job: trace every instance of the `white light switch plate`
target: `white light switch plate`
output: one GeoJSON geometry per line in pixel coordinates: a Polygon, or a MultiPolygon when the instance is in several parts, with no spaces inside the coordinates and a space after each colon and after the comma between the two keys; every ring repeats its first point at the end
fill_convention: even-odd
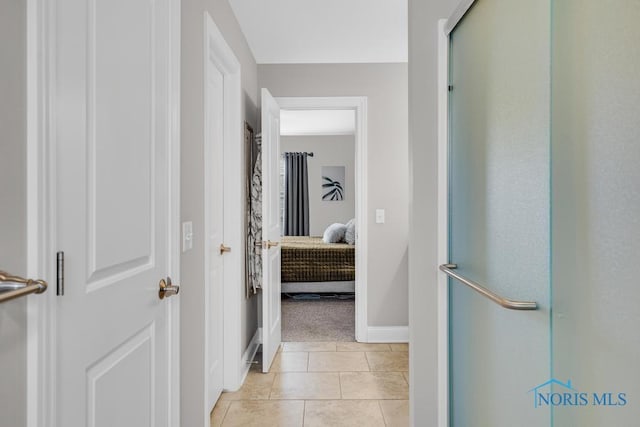
{"type": "Polygon", "coordinates": [[[182,222],[182,253],[192,249],[193,245],[193,239],[192,222],[182,222]]]}
{"type": "Polygon", "coordinates": [[[385,223],[385,210],[383,209],[376,209],[376,223],[381,224],[385,223]]]}

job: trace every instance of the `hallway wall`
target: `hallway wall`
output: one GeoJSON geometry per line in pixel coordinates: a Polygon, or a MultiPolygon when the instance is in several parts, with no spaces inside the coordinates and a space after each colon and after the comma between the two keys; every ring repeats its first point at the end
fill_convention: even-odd
{"type": "MultiPolygon", "coordinates": [[[[201,374],[202,370],[193,368],[204,366],[204,287],[204,201],[203,197],[204,175],[203,159],[204,153],[203,125],[204,121],[204,92],[203,83],[204,61],[204,12],[208,11],[241,64],[243,99],[242,109],[244,118],[257,132],[259,127],[257,104],[257,72],[256,63],[227,0],[182,0],[181,87],[181,221],[193,221],[193,249],[182,254],[181,263],[181,424],[185,426],[202,426],[202,405],[204,401],[204,379],[201,374]]],[[[257,297],[253,296],[242,305],[242,335],[240,355],[243,353],[257,328],[257,297]]],[[[228,285],[244,288],[244,283],[237,283],[228,285]]]]}
{"type": "MultiPolygon", "coordinates": [[[[0,269],[22,276],[27,273],[26,184],[26,52],[26,1],[14,0],[2,0],[0,4],[0,114],[0,159],[3,163],[0,167],[0,204],[3,208],[0,219],[0,269]]],[[[26,426],[27,343],[27,298],[20,299],[2,303],[0,307],[0,365],[2,369],[0,384],[0,422],[3,426],[22,427],[26,426]]]]}
{"type": "Polygon", "coordinates": [[[298,96],[368,96],[368,205],[366,209],[369,223],[368,234],[368,327],[408,326],[408,278],[407,274],[408,226],[408,204],[407,63],[389,64],[306,64],[284,65],[258,65],[260,87],[266,87],[275,97],[298,96]],[[378,207],[386,209],[386,224],[375,224],[375,211],[378,207]]]}

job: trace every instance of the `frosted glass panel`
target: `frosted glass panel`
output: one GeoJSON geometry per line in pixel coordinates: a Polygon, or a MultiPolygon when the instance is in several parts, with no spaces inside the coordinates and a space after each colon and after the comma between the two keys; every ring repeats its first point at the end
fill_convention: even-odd
{"type": "Polygon", "coordinates": [[[640,2],[636,0],[558,0],[553,2],[553,92],[552,97],[553,217],[552,240],[553,266],[553,375],[560,379],[571,380],[574,388],[588,397],[585,405],[554,407],[554,426],[637,426],[640,421],[640,100],[640,2]],[[603,393],[612,393],[607,405],[602,404],[603,393]],[[618,393],[625,393],[627,404],[623,406],[618,393]],[[593,393],[599,393],[599,402],[594,401],[593,393]]]}
{"type": "Polygon", "coordinates": [[[549,259],[550,159],[549,136],[550,94],[550,7],[548,2],[525,0],[480,0],[451,34],[450,69],[450,254],[450,262],[456,263],[461,274],[484,285],[498,294],[514,299],[538,301],[539,311],[512,311],[501,307],[455,281],[450,281],[451,426],[469,426],[520,427],[549,425],[551,411],[547,408],[534,408],[532,388],[548,380],[550,373],[549,304],[550,272],[549,259]]]}

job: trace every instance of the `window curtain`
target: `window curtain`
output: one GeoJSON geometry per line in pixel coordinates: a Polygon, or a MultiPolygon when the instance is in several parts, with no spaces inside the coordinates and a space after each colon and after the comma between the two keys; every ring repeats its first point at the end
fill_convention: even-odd
{"type": "Polygon", "coordinates": [[[283,227],[285,236],[309,236],[309,204],[308,181],[307,153],[296,153],[284,153],[285,169],[284,222],[283,227]]]}

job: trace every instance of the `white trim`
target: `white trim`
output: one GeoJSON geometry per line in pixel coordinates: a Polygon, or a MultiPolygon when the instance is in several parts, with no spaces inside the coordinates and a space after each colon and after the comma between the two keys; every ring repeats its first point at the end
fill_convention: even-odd
{"type": "Polygon", "coordinates": [[[443,29],[444,29],[445,35],[449,35],[458,24],[464,17],[477,0],[462,0],[456,8],[450,17],[445,21],[443,29]]]}
{"type": "Polygon", "coordinates": [[[346,136],[355,135],[355,131],[295,131],[291,132],[281,132],[281,136],[289,137],[290,136],[346,136]]]}
{"type": "Polygon", "coordinates": [[[56,417],[54,401],[56,356],[55,351],[55,287],[52,261],[49,255],[54,242],[55,208],[55,187],[51,183],[55,182],[55,164],[50,154],[56,150],[50,119],[52,113],[53,71],[49,69],[50,59],[54,53],[55,31],[51,14],[54,9],[55,1],[27,0],[27,165],[33,165],[27,177],[27,276],[46,279],[50,286],[45,294],[27,297],[27,426],[32,427],[54,426],[56,417]]]}
{"type": "Polygon", "coordinates": [[[356,296],[355,319],[355,326],[356,342],[369,342],[367,309],[368,305],[367,295],[368,249],[368,178],[367,131],[368,127],[367,120],[367,97],[275,97],[281,109],[294,110],[328,110],[351,109],[356,112],[355,156],[356,204],[355,208],[357,244],[356,249],[356,281],[355,290],[356,296]]]}
{"type": "MultiPolygon", "coordinates": [[[[168,166],[169,180],[171,186],[168,225],[170,247],[169,266],[169,275],[180,283],[181,241],[181,226],[180,221],[181,197],[180,190],[181,138],[180,119],[181,87],[181,0],[170,0],[170,34],[169,58],[170,62],[168,100],[170,118],[167,129],[170,140],[170,150],[171,162],[168,166]]],[[[180,398],[181,394],[180,383],[180,310],[181,306],[179,298],[169,298],[168,304],[169,350],[169,391],[168,422],[171,427],[180,427],[180,398]]]]}
{"type": "MultiPolygon", "coordinates": [[[[449,37],[445,30],[446,20],[442,19],[438,23],[438,162],[438,265],[448,263],[448,122],[448,97],[449,37]]],[[[449,306],[448,281],[446,274],[439,272],[437,282],[438,289],[437,296],[437,320],[438,328],[437,337],[438,359],[438,427],[447,427],[449,423],[449,342],[448,334],[449,328],[448,310],[449,306]]]]}
{"type": "Polygon", "coordinates": [[[367,332],[368,342],[375,343],[409,343],[409,326],[398,326],[376,327],[369,326],[367,332]]]}
{"type": "MultiPolygon", "coordinates": [[[[241,350],[241,330],[242,318],[241,309],[244,298],[244,286],[240,286],[244,279],[244,254],[245,250],[244,229],[244,196],[243,135],[241,73],[241,66],[233,51],[229,46],[209,13],[204,12],[204,70],[205,88],[209,67],[216,67],[224,75],[224,140],[223,144],[224,168],[224,243],[234,249],[224,256],[224,288],[223,292],[224,308],[223,367],[224,374],[222,387],[226,390],[236,390],[241,386],[244,373],[244,365],[241,350]]],[[[205,208],[208,204],[209,195],[205,182],[205,208]]],[[[205,155],[205,177],[207,168],[209,157],[205,155]]],[[[203,372],[205,379],[205,390],[209,390],[206,384],[208,376],[203,372]]],[[[205,113],[205,129],[207,126],[207,118],[205,113]]]]}
{"type": "MultiPolygon", "coordinates": [[[[257,328],[255,333],[244,352],[242,358],[243,364],[240,384],[238,388],[243,384],[250,369],[252,365],[260,345],[262,342],[262,328],[257,328]]],[[[232,390],[227,391],[236,391],[237,389],[232,390]]]]}

